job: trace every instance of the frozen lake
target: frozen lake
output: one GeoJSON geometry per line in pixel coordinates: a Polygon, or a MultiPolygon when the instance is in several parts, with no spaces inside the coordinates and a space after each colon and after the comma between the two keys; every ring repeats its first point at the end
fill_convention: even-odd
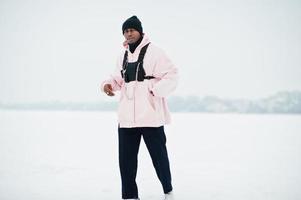
{"type": "MultiPolygon", "coordinates": [[[[191,199],[196,200],[293,200],[301,199],[301,115],[270,115],[224,114],[172,113],[173,123],[165,127],[166,135],[176,199],[181,200],[191,199]]],[[[0,200],[115,200],[120,199],[120,183],[118,163],[118,150],[116,114],[112,112],[27,111],[1,111],[0,112],[0,200]]],[[[161,200],[163,193],[144,143],[142,142],[140,148],[137,181],[141,200],[161,200]]]]}

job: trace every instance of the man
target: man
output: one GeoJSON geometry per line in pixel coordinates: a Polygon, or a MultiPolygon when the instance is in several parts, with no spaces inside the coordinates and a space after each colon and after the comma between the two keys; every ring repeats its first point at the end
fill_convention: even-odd
{"type": "Polygon", "coordinates": [[[119,151],[119,163],[122,186],[122,199],[139,199],[137,185],[135,180],[137,171],[137,158],[141,138],[142,136],[149,152],[158,177],[162,185],[166,200],[173,199],[170,166],[166,146],[166,137],[164,131],[164,125],[170,123],[170,114],[167,106],[166,97],[176,88],[178,77],[177,69],[172,63],[161,49],[151,43],[149,39],[143,32],[142,24],[136,16],[132,16],[123,23],[122,30],[124,36],[126,40],[124,44],[125,49],[118,59],[116,71],[110,78],[102,83],[101,88],[108,96],[114,96],[116,91],[121,91],[118,110],[118,129],[119,151]]]}

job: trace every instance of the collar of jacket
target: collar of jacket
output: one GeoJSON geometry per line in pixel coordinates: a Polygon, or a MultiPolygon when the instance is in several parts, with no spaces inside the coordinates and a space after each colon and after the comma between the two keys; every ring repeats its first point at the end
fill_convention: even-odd
{"type": "Polygon", "coordinates": [[[135,53],[134,52],[137,47],[141,42],[143,40],[143,36],[141,36],[138,41],[132,44],[129,44],[129,49],[131,53],[135,53]]]}
{"type": "Polygon", "coordinates": [[[134,54],[137,52],[140,52],[141,48],[146,45],[146,44],[150,42],[150,41],[147,35],[145,34],[144,33],[142,41],[140,43],[136,48],[134,52],[132,53],[131,52],[129,49],[129,44],[126,48],[126,50],[127,50],[129,54],[134,54]]]}

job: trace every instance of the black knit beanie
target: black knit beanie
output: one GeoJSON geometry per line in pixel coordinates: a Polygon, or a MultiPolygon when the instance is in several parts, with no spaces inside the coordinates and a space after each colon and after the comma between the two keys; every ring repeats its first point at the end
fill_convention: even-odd
{"type": "Polygon", "coordinates": [[[142,35],[143,31],[142,25],[140,20],[136,17],[138,16],[133,15],[135,16],[133,16],[129,18],[123,23],[122,28],[122,32],[124,35],[124,31],[127,29],[132,28],[136,30],[142,35]]]}

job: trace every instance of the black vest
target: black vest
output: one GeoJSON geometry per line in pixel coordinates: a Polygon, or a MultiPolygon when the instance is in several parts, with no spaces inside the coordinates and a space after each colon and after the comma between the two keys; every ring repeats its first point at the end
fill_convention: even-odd
{"type": "Polygon", "coordinates": [[[126,83],[133,81],[144,81],[144,79],[151,79],[156,77],[150,76],[144,76],[146,75],[145,71],[143,67],[143,60],[147,49],[150,43],[149,43],[142,47],[142,48],[140,51],[138,59],[136,62],[129,63],[128,60],[128,51],[125,51],[121,73],[122,78],[124,79],[126,83]]]}

